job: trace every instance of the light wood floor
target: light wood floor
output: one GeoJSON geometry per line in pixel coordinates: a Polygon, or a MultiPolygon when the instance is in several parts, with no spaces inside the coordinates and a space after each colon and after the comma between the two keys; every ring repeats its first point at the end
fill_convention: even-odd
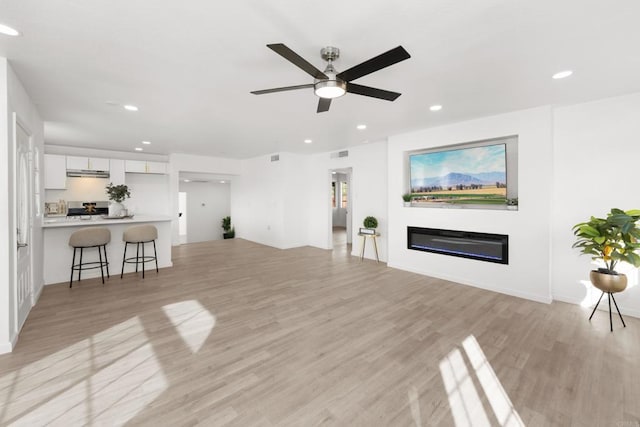
{"type": "Polygon", "coordinates": [[[640,320],[628,317],[626,330],[616,320],[614,333],[609,333],[608,314],[599,311],[589,324],[589,309],[560,303],[545,305],[392,269],[381,264],[309,247],[282,251],[238,239],[184,245],[174,249],[174,267],[149,274],[145,280],[135,276],[112,277],[103,288],[98,279],[82,281],[70,291],[65,283],[46,287],[23,330],[15,353],[0,356],[0,425],[122,425],[290,426],[554,425],[640,426],[640,320]]]}

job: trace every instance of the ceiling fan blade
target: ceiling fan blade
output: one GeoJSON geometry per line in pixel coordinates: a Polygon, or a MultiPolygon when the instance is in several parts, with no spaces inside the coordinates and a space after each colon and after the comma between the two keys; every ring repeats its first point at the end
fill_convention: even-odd
{"type": "Polygon", "coordinates": [[[276,44],[268,44],[267,47],[268,47],[313,77],[317,79],[328,79],[328,76],[307,61],[285,45],[281,43],[276,44]]]}
{"type": "Polygon", "coordinates": [[[331,103],[332,100],[329,98],[319,98],[319,101],[317,109],[317,113],[325,112],[329,110],[331,103]]]}
{"type": "Polygon", "coordinates": [[[294,90],[309,88],[315,87],[314,86],[314,84],[302,84],[304,85],[299,85],[283,87],[268,89],[263,90],[251,91],[250,93],[257,95],[279,92],[294,90]]]}
{"type": "Polygon", "coordinates": [[[352,83],[346,83],[346,90],[347,92],[365,96],[372,97],[384,100],[393,101],[399,97],[402,93],[393,92],[367,86],[360,85],[352,83]]]}
{"type": "Polygon", "coordinates": [[[407,59],[411,57],[409,53],[401,46],[399,46],[353,67],[338,74],[337,77],[345,81],[351,81],[387,67],[407,59]]]}

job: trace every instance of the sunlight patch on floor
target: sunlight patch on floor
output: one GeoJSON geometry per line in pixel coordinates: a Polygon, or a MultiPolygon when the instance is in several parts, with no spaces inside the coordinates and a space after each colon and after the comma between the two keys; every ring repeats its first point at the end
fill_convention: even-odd
{"type": "Polygon", "coordinates": [[[163,311],[185,343],[194,354],[198,352],[209,336],[215,325],[216,319],[212,313],[195,300],[189,300],[167,305],[162,307],[163,311]]]}
{"type": "Polygon", "coordinates": [[[480,384],[484,398],[488,401],[494,416],[493,420],[503,427],[523,427],[524,423],[515,409],[475,337],[471,334],[462,343],[463,354],[458,347],[451,351],[440,363],[440,370],[443,382],[448,396],[450,408],[456,427],[471,426],[487,426],[492,425],[486,412],[480,395],[474,384],[474,379],[480,384]],[[465,359],[465,355],[469,364],[469,370],[465,359]]]}
{"type": "Polygon", "coordinates": [[[18,393],[11,400],[16,403],[5,415],[2,421],[15,425],[43,425],[47,424],[74,425],[90,424],[119,425],[125,424],[168,388],[168,384],[139,319],[135,317],[33,363],[21,371],[22,380],[18,382],[22,399],[18,393]],[[46,374],[53,371],[60,375],[60,369],[68,371],[63,382],[51,381],[46,374]]]}
{"type": "Polygon", "coordinates": [[[497,377],[475,337],[471,335],[464,340],[462,344],[466,354],[488,400],[500,426],[519,427],[525,427],[519,415],[514,408],[506,392],[497,377]]]}

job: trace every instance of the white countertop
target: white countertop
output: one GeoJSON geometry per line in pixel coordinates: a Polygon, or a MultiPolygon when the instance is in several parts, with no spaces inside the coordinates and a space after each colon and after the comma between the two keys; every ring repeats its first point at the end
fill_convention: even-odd
{"type": "Polygon", "coordinates": [[[44,217],[42,228],[78,227],[98,225],[123,224],[171,221],[171,218],[167,216],[141,215],[136,215],[132,218],[117,218],[113,219],[109,218],[104,218],[99,215],[94,215],[89,217],[85,216],[79,217],[44,217]]]}

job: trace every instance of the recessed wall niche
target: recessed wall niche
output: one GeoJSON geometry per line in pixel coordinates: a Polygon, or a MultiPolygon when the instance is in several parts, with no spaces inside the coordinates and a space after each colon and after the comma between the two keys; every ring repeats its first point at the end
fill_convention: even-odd
{"type": "Polygon", "coordinates": [[[405,162],[406,168],[405,187],[412,196],[411,207],[458,208],[509,210],[518,210],[518,136],[508,136],[405,152],[405,162]]]}

